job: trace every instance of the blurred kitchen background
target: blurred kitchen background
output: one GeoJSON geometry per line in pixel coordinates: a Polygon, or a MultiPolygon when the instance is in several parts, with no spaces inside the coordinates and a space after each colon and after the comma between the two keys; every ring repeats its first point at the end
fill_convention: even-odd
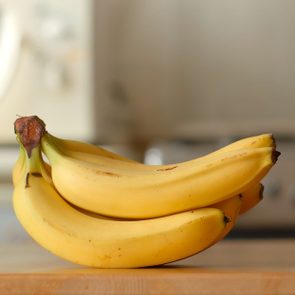
{"type": "Polygon", "coordinates": [[[268,132],[274,133],[278,147],[282,154],[277,165],[265,180],[265,197],[262,203],[241,219],[229,238],[254,237],[295,237],[295,68],[295,1],[291,0],[111,0],[0,0],[0,226],[0,241],[16,241],[29,239],[20,227],[12,211],[12,196],[11,173],[18,151],[13,130],[13,123],[18,116],[36,114],[46,121],[49,131],[57,136],[85,140],[105,147],[149,164],[170,163],[190,159],[209,152],[242,137],[268,132]]]}

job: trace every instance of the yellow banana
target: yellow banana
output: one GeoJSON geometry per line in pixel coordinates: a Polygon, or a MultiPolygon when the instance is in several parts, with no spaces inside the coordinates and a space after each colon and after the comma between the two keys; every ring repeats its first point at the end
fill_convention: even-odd
{"type": "MultiPolygon", "coordinates": [[[[134,164],[139,166],[138,168],[142,167],[144,170],[144,165],[107,150],[84,142],[70,140],[58,138],[48,134],[48,136],[65,155],[71,157],[84,161],[92,163],[96,163],[103,164],[104,158],[108,161],[108,159],[128,162],[130,165],[125,166],[128,170],[134,164]]],[[[214,155],[220,153],[228,151],[246,148],[250,148],[271,147],[275,148],[276,146],[274,138],[271,134],[263,134],[261,135],[249,137],[239,140],[209,154],[214,155]]],[[[255,206],[261,199],[259,196],[260,188],[261,184],[257,183],[259,184],[254,184],[254,188],[250,187],[243,195],[241,214],[246,211],[255,206]],[[246,209],[247,206],[251,206],[246,209]]],[[[116,165],[121,165],[121,163],[117,161],[116,165]]]]}
{"type": "MultiPolygon", "coordinates": [[[[143,164],[132,160],[112,152],[104,148],[83,142],[79,141],[64,139],[56,137],[48,133],[47,135],[50,141],[54,143],[63,153],[69,156],[77,157],[77,159],[84,160],[92,162],[102,161],[100,157],[110,158],[115,160],[126,161],[135,164],[143,165],[143,164]]],[[[271,147],[275,148],[275,141],[273,135],[268,133],[255,136],[249,137],[241,139],[222,148],[216,151],[211,153],[211,155],[228,151],[246,148],[271,147]]]]}
{"type": "Polygon", "coordinates": [[[42,177],[46,172],[42,165],[40,149],[36,146],[31,152],[30,158],[26,153],[25,166],[22,177],[17,183],[14,191],[13,200],[15,212],[20,222],[33,239],[49,251],[67,260],[83,265],[105,268],[134,268],[162,264],[181,259],[197,253],[206,248],[220,237],[228,220],[220,209],[212,208],[204,208],[153,219],[130,221],[117,221],[100,218],[95,218],[82,213],[66,202],[57,192],[52,185],[42,177]]]}
{"type": "Polygon", "coordinates": [[[113,166],[113,162],[91,163],[66,156],[51,142],[46,133],[42,138],[42,147],[52,166],[52,178],[55,186],[62,196],[70,202],[82,208],[105,215],[126,218],[148,218],[166,215],[199,207],[207,206],[238,194],[261,180],[273,165],[277,157],[277,152],[272,148],[254,148],[229,151],[185,162],[172,165],[152,166],[144,165],[139,169],[136,165],[126,167],[127,163],[113,166]]]}
{"type": "MultiPolygon", "coordinates": [[[[101,166],[105,157],[107,162],[108,159],[128,162],[127,166],[123,164],[128,170],[134,165],[138,164],[140,168],[144,169],[144,165],[141,163],[135,162],[104,149],[93,145],[82,142],[58,138],[48,134],[48,136],[53,143],[67,156],[80,160],[92,163],[99,163],[101,166]]],[[[245,148],[276,147],[275,141],[272,134],[263,134],[257,136],[249,137],[239,140],[220,149],[214,152],[210,153],[210,156],[229,151],[241,149],[245,148]]],[[[241,214],[247,211],[256,205],[261,199],[262,189],[261,191],[262,184],[256,183],[242,194],[241,214]]],[[[236,222],[233,222],[227,225],[228,231],[229,233],[230,227],[236,222]]],[[[117,161],[116,165],[121,165],[121,163],[117,161]]],[[[225,201],[220,203],[220,205],[227,203],[225,201]]],[[[226,205],[227,208],[231,206],[226,205]]]]}
{"type": "MultiPolygon", "coordinates": [[[[48,141],[55,145],[61,152],[67,156],[75,158],[79,160],[86,161],[93,163],[98,163],[102,165],[104,161],[109,159],[111,160],[120,161],[113,164],[125,167],[128,169],[134,165],[136,165],[138,169],[141,167],[144,169],[148,168],[142,163],[134,161],[100,147],[86,143],[78,141],[68,140],[55,137],[48,133],[47,134],[48,141]],[[124,165],[124,163],[120,163],[121,161],[129,163],[128,165],[124,165]]],[[[272,147],[275,148],[276,146],[275,141],[272,134],[264,134],[256,136],[250,137],[239,140],[207,155],[206,157],[233,150],[248,148],[272,147]]]]}

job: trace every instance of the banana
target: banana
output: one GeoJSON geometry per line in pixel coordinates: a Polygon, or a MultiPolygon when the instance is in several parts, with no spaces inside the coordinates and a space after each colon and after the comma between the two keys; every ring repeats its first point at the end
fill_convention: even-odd
{"type": "MultiPolygon", "coordinates": [[[[47,132],[48,141],[55,145],[61,152],[67,156],[75,158],[79,160],[86,161],[93,163],[97,163],[101,165],[104,161],[108,161],[109,158],[112,163],[112,160],[116,161],[122,161],[130,164],[125,166],[128,169],[134,165],[138,168],[148,169],[143,163],[137,162],[97,146],[82,142],[58,138],[48,133],[47,132]]],[[[248,148],[272,147],[275,148],[276,146],[274,138],[272,134],[264,134],[256,136],[250,137],[239,140],[207,155],[206,157],[233,150],[248,148]]],[[[115,165],[122,165],[117,162],[115,165]]]]}
{"type": "Polygon", "coordinates": [[[52,178],[55,186],[59,192],[65,199],[79,207],[105,215],[126,218],[151,218],[211,205],[240,193],[261,180],[274,164],[278,155],[274,149],[269,147],[263,148],[241,149],[219,153],[210,156],[172,165],[153,166],[143,165],[140,169],[134,165],[120,161],[113,162],[91,163],[66,156],[51,141],[46,133],[42,138],[42,148],[52,166],[52,178]]]}
{"type": "MultiPolygon", "coordinates": [[[[89,144],[77,141],[69,140],[58,138],[53,136],[48,133],[48,136],[52,142],[57,145],[58,149],[62,150],[65,155],[71,157],[81,160],[87,161],[91,163],[101,163],[103,159],[101,158],[111,159],[128,162],[129,163],[137,164],[144,167],[143,163],[136,162],[115,153],[113,153],[105,149],[89,144]]],[[[262,135],[250,137],[243,139],[239,140],[220,149],[210,154],[212,155],[232,150],[245,148],[270,147],[275,147],[275,142],[272,134],[262,134],[262,135]]],[[[21,174],[21,170],[23,167],[23,161],[24,155],[22,149],[20,149],[19,154],[19,158],[16,163],[13,170],[12,179],[15,184],[19,178],[21,174]]],[[[47,174],[51,175],[51,166],[44,162],[45,169],[47,170],[47,174]]]]}
{"type": "Polygon", "coordinates": [[[25,166],[21,179],[17,182],[14,190],[13,199],[14,210],[21,224],[33,239],[49,251],[64,259],[83,265],[104,268],[131,268],[158,265],[181,259],[195,254],[212,245],[222,234],[228,221],[221,209],[213,208],[202,208],[158,218],[135,221],[120,221],[88,216],[77,210],[64,200],[55,189],[43,176],[46,171],[42,163],[40,147],[34,147],[29,157],[25,152],[25,166]]]}
{"type": "Polygon", "coordinates": [[[264,187],[261,183],[257,183],[246,191],[241,194],[242,206],[241,204],[240,214],[243,214],[247,212],[258,204],[263,198],[263,193],[264,187]]]}
{"type": "MultiPolygon", "coordinates": [[[[138,168],[144,168],[144,165],[142,164],[108,151],[108,150],[89,144],[77,141],[63,139],[55,137],[48,133],[47,135],[52,142],[67,156],[80,160],[95,163],[102,164],[105,157],[107,162],[108,159],[128,162],[129,163],[126,168],[129,168],[133,165],[139,165],[138,168]]],[[[250,137],[239,140],[220,149],[214,152],[210,153],[210,156],[229,151],[241,149],[245,148],[276,147],[275,141],[272,134],[263,134],[256,136],[250,137]]],[[[240,214],[242,214],[256,205],[261,200],[262,190],[262,184],[256,183],[242,194],[241,210],[240,214]]],[[[223,236],[224,236],[228,233],[235,222],[227,224],[228,229],[223,236]]],[[[226,204],[226,200],[220,203],[219,205],[226,204]]],[[[228,216],[232,215],[227,212],[228,216]]],[[[87,212],[91,214],[91,210],[87,212]]],[[[227,208],[231,206],[226,205],[227,208]]],[[[237,199],[236,202],[240,202],[237,199]]],[[[231,198],[235,199],[236,197],[231,198]]]]}
{"type": "MultiPolygon", "coordinates": [[[[79,160],[86,161],[93,163],[99,163],[101,166],[104,161],[113,160],[127,163],[131,164],[126,166],[127,170],[135,164],[138,169],[142,168],[146,170],[147,166],[142,163],[132,160],[115,153],[109,151],[109,150],[90,144],[78,141],[59,138],[47,133],[48,140],[55,145],[61,152],[67,156],[75,158],[79,160]]],[[[275,140],[271,134],[264,134],[256,136],[250,137],[239,140],[220,149],[207,155],[207,156],[216,154],[232,150],[235,150],[245,148],[270,147],[276,148],[275,140]]],[[[115,165],[120,165],[122,164],[117,162],[115,165]]],[[[154,167],[149,167],[152,169],[154,167]]]]}

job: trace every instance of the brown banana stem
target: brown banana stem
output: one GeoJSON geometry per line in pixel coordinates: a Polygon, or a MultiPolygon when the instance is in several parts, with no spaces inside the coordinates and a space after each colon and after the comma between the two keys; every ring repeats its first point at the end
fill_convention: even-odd
{"type": "Polygon", "coordinates": [[[41,140],[42,136],[46,133],[45,124],[39,117],[35,116],[24,116],[26,117],[21,117],[17,119],[14,123],[14,130],[18,137],[21,143],[24,147],[26,150],[29,157],[31,156],[31,153],[34,148],[40,145],[41,140]]]}

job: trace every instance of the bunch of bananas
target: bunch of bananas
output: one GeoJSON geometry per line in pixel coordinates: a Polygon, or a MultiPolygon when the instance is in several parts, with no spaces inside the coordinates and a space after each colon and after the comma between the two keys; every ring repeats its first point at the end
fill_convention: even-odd
{"type": "Polygon", "coordinates": [[[240,140],[205,156],[188,161],[171,165],[152,166],[136,162],[96,146],[85,143],[57,138],[48,133],[42,120],[35,116],[18,118],[15,122],[15,130],[20,146],[20,154],[13,171],[14,194],[13,199],[15,212],[21,224],[33,239],[49,251],[67,260],[83,265],[105,268],[131,268],[158,265],[188,257],[206,249],[224,238],[233,227],[239,216],[253,207],[261,200],[263,187],[260,182],[275,163],[279,155],[275,148],[274,140],[271,134],[265,134],[240,140]],[[43,160],[44,153],[50,165],[43,160]]]}

